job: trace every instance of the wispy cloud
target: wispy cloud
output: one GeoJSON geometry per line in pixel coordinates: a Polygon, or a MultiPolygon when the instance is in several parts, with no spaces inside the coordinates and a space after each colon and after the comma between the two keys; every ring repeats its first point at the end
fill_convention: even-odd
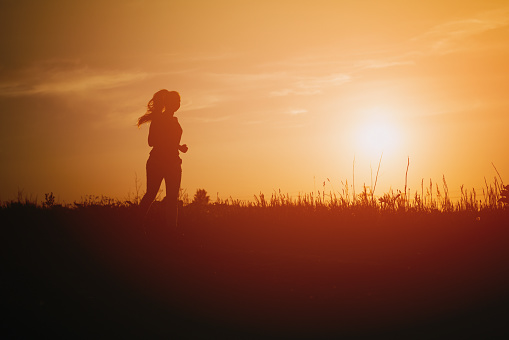
{"type": "Polygon", "coordinates": [[[356,64],[361,70],[370,69],[378,69],[394,67],[400,66],[404,66],[415,65],[415,62],[410,60],[395,61],[381,60],[364,60],[356,64]]]}
{"type": "MultiPolygon", "coordinates": [[[[226,91],[238,100],[246,96],[252,98],[252,91],[261,91],[267,93],[272,97],[276,97],[292,95],[311,95],[318,94],[328,88],[341,85],[351,80],[350,75],[342,73],[335,73],[318,76],[305,76],[300,74],[303,70],[297,70],[292,68],[288,68],[284,71],[265,72],[239,73],[210,73],[206,75],[207,80],[216,84],[218,90],[226,91]]],[[[305,73],[311,73],[309,69],[305,73]]]]}
{"type": "Polygon", "coordinates": [[[5,96],[15,96],[39,94],[60,94],[70,92],[80,92],[94,90],[102,90],[118,87],[147,78],[149,74],[144,72],[108,71],[94,70],[82,65],[72,65],[68,62],[62,62],[60,63],[42,64],[4,76],[0,81],[0,95],[5,96]]]}
{"type": "MultiPolygon", "coordinates": [[[[483,34],[492,31],[501,30],[509,26],[509,7],[504,7],[497,10],[485,11],[457,20],[447,21],[430,28],[426,31],[402,43],[387,47],[381,50],[371,51],[344,59],[336,65],[354,79],[358,73],[373,70],[405,66],[412,66],[418,63],[418,57],[437,56],[461,52],[478,51],[491,48],[497,44],[505,48],[507,41],[507,35],[502,33],[496,41],[486,42],[479,38],[483,34]]],[[[334,62],[328,59],[323,62],[333,66],[334,62]]],[[[284,95],[292,91],[282,91],[276,94],[284,95]]],[[[314,60],[308,60],[310,64],[314,60]]]]}
{"type": "Polygon", "coordinates": [[[184,63],[189,65],[198,64],[203,62],[220,61],[227,61],[232,60],[241,56],[240,53],[227,52],[223,53],[212,53],[204,55],[189,54],[176,52],[170,53],[160,53],[156,55],[159,60],[163,60],[167,63],[178,63],[176,64],[184,63]]]}
{"type": "Polygon", "coordinates": [[[307,125],[303,123],[296,123],[280,122],[276,122],[270,125],[270,127],[274,129],[296,129],[305,128],[307,125]]]}
{"type": "Polygon", "coordinates": [[[35,84],[32,88],[32,93],[50,93],[73,92],[91,90],[98,90],[118,87],[134,81],[138,81],[147,77],[147,73],[122,73],[88,74],[85,73],[81,74],[77,74],[69,78],[60,76],[55,77],[47,82],[43,82],[39,84],[35,84]]]}
{"type": "Polygon", "coordinates": [[[243,124],[246,125],[260,125],[265,123],[267,121],[261,120],[251,120],[247,121],[241,123],[243,124]]]}
{"type": "Polygon", "coordinates": [[[432,28],[423,34],[412,39],[411,42],[416,42],[424,44],[425,48],[420,50],[417,54],[438,54],[443,55],[465,50],[471,48],[479,48],[479,46],[466,44],[469,38],[473,37],[488,31],[504,27],[509,25],[509,8],[506,7],[501,9],[487,12],[483,12],[471,17],[443,23],[432,28]]]}
{"type": "Polygon", "coordinates": [[[285,113],[288,113],[286,114],[295,115],[299,115],[304,114],[308,112],[308,110],[304,109],[291,109],[285,113]]]}
{"type": "Polygon", "coordinates": [[[284,72],[256,72],[251,73],[209,73],[205,75],[210,79],[215,82],[220,83],[235,90],[235,89],[242,88],[243,91],[247,88],[258,88],[272,82],[278,82],[283,80],[287,78],[288,74],[284,72]]]}
{"type": "Polygon", "coordinates": [[[313,77],[307,77],[301,78],[297,83],[297,87],[305,89],[321,89],[326,87],[335,86],[341,85],[351,80],[351,76],[344,74],[330,74],[332,75],[313,77]]]}
{"type": "Polygon", "coordinates": [[[180,111],[193,111],[207,109],[218,106],[222,103],[231,101],[231,96],[223,94],[218,91],[207,93],[199,92],[191,94],[189,98],[183,100],[180,111]]]}
{"type": "Polygon", "coordinates": [[[273,96],[302,95],[313,95],[321,93],[326,89],[332,87],[341,85],[346,83],[351,80],[351,76],[347,74],[331,74],[326,76],[304,77],[296,77],[289,87],[284,88],[272,91],[269,93],[273,96]]]}
{"type": "Polygon", "coordinates": [[[320,91],[315,89],[316,90],[305,90],[293,88],[282,88],[284,89],[275,90],[270,92],[270,95],[274,97],[280,97],[292,95],[312,95],[320,93],[320,91]]]}
{"type": "Polygon", "coordinates": [[[200,123],[217,123],[226,121],[230,120],[231,116],[227,115],[229,116],[211,117],[192,117],[191,119],[200,123]]]}
{"type": "MultiPolygon", "coordinates": [[[[485,50],[498,44],[505,47],[507,38],[505,33],[496,41],[486,42],[478,37],[487,32],[503,29],[509,26],[509,6],[497,10],[481,12],[474,15],[457,20],[449,21],[437,25],[401,44],[390,46],[383,50],[373,51],[361,54],[351,59],[349,64],[344,62],[340,65],[342,70],[354,80],[357,74],[374,70],[404,66],[411,66],[416,65],[421,57],[446,55],[454,53],[485,50]]],[[[286,95],[299,92],[295,89],[286,89],[273,93],[273,95],[286,95]]]]}

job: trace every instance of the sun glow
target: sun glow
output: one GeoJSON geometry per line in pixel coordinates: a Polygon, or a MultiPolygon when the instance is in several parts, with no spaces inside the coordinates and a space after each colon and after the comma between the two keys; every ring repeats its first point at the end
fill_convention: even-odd
{"type": "Polygon", "coordinates": [[[367,111],[357,128],[354,135],[355,141],[358,151],[370,159],[379,158],[382,153],[395,153],[399,148],[401,141],[401,133],[397,123],[394,119],[393,114],[387,110],[375,108],[367,111]]]}

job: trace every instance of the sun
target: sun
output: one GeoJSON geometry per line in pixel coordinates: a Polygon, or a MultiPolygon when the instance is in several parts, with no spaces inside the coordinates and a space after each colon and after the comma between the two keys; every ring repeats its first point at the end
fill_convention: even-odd
{"type": "Polygon", "coordinates": [[[375,158],[379,158],[382,153],[394,153],[399,148],[401,141],[401,130],[393,115],[388,109],[373,108],[372,109],[366,110],[358,124],[354,135],[355,139],[355,143],[359,152],[371,159],[375,158]]]}

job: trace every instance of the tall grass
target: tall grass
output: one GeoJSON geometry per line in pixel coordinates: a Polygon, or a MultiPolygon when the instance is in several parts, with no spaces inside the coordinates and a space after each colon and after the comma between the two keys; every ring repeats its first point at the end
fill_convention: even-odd
{"type": "MultiPolygon", "coordinates": [[[[363,186],[361,192],[356,194],[354,185],[349,185],[348,181],[341,181],[342,187],[336,190],[328,177],[322,184],[322,188],[310,193],[299,193],[294,197],[279,190],[273,192],[269,198],[263,192],[253,196],[253,200],[241,200],[232,198],[222,199],[218,195],[215,201],[197,204],[195,200],[191,201],[185,189],[180,190],[179,198],[181,208],[190,209],[194,212],[199,211],[209,211],[222,208],[234,209],[251,208],[263,209],[280,208],[292,208],[310,211],[329,211],[393,213],[418,212],[432,213],[465,212],[478,212],[484,210],[500,210],[509,208],[509,186],[504,186],[502,179],[498,171],[491,184],[486,180],[480,196],[474,188],[468,190],[463,184],[460,188],[460,198],[454,202],[451,198],[445,175],[440,183],[434,183],[430,178],[429,185],[425,185],[424,178],[421,182],[421,188],[412,193],[407,187],[408,165],[405,177],[404,191],[390,189],[390,191],[375,196],[376,187],[378,176],[379,164],[374,186],[363,186]]],[[[124,200],[105,196],[88,195],[71,204],[58,204],[53,192],[45,194],[45,201],[38,202],[37,197],[29,196],[19,190],[17,200],[0,202],[0,209],[26,207],[46,209],[64,208],[69,209],[110,208],[134,208],[138,206],[141,198],[139,185],[137,181],[135,194],[128,194],[124,200]]],[[[161,189],[154,204],[156,211],[162,197],[161,189]]],[[[196,192],[208,197],[205,189],[200,189],[196,192]]]]}
{"type": "Polygon", "coordinates": [[[263,208],[289,206],[307,208],[321,208],[345,210],[363,210],[367,209],[382,212],[406,212],[410,211],[431,212],[450,212],[473,211],[501,209],[507,207],[502,194],[506,189],[501,181],[495,177],[492,184],[485,183],[481,199],[475,189],[467,190],[463,184],[461,188],[461,196],[456,202],[451,199],[448,186],[444,176],[441,185],[430,180],[429,187],[425,188],[423,179],[420,193],[416,191],[412,194],[409,189],[395,191],[391,189],[378,197],[374,195],[374,188],[364,186],[359,194],[350,196],[348,182],[344,182],[344,187],[339,191],[334,191],[332,187],[329,191],[325,190],[325,181],[323,190],[319,190],[315,193],[301,194],[294,198],[280,191],[273,193],[268,200],[262,193],[254,198],[254,202],[240,202],[229,200],[216,202],[216,204],[230,204],[244,206],[254,206],[263,208]]]}

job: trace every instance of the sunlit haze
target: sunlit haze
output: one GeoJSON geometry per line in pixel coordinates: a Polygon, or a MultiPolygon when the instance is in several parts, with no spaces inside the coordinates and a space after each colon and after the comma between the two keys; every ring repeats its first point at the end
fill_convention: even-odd
{"type": "Polygon", "coordinates": [[[486,179],[489,184],[498,173],[509,183],[509,140],[506,135],[509,124],[509,5],[507,1],[402,1],[320,1],[83,1],[3,1],[1,5],[0,108],[2,119],[0,138],[0,201],[16,199],[19,192],[40,200],[51,191],[61,203],[72,203],[87,195],[102,195],[123,199],[145,190],[145,165],[150,149],[147,143],[148,124],[136,127],[137,118],[145,113],[147,103],[157,89],[177,90],[182,97],[182,107],[176,114],[183,129],[182,141],[190,150],[182,156],[182,187],[191,197],[198,188],[206,189],[211,198],[253,200],[253,195],[283,192],[295,196],[321,190],[338,192],[346,185],[359,190],[374,183],[380,161],[375,195],[392,190],[403,190],[408,161],[408,188],[421,191],[421,181],[441,184],[444,175],[453,199],[459,197],[461,184],[481,194],[486,179]]]}

